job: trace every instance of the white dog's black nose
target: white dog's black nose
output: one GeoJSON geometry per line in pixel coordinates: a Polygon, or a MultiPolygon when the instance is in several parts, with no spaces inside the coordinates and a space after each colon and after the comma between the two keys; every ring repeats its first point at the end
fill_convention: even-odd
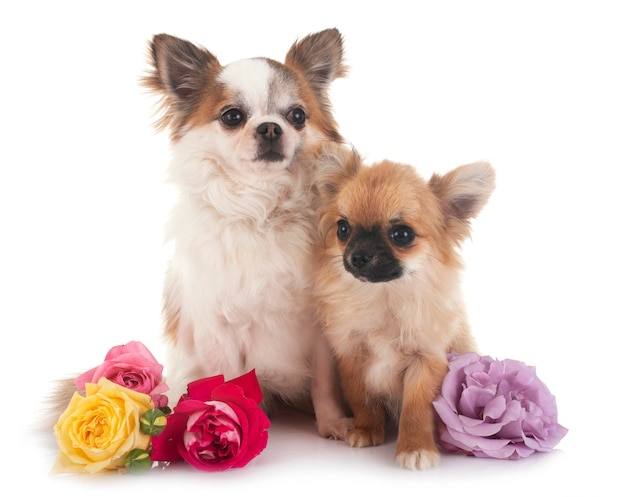
{"type": "Polygon", "coordinates": [[[279,139],[282,134],[282,130],[278,124],[270,122],[266,122],[259,125],[256,130],[257,135],[262,138],[269,141],[275,141],[279,139]]]}

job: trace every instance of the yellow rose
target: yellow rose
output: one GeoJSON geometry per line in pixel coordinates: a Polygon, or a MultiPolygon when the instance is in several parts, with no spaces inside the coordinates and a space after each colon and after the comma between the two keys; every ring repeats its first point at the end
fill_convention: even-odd
{"type": "Polygon", "coordinates": [[[80,472],[94,473],[107,469],[119,469],[124,467],[125,457],[133,449],[147,449],[151,440],[150,436],[143,433],[140,428],[140,418],[148,410],[155,407],[149,395],[133,391],[102,378],[97,384],[89,383],[85,385],[85,397],[75,392],[68,406],[55,425],[54,430],[59,449],[59,453],[53,469],[54,473],[80,472]]]}

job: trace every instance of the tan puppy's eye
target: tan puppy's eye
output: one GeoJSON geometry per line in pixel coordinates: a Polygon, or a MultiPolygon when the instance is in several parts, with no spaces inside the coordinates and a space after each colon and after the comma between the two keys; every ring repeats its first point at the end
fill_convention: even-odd
{"type": "Polygon", "coordinates": [[[416,235],[414,231],[409,227],[405,225],[398,225],[392,227],[389,232],[389,236],[394,244],[399,247],[407,247],[411,245],[415,239],[416,235]]]}
{"type": "Polygon", "coordinates": [[[350,225],[345,219],[340,219],[337,223],[337,236],[340,241],[345,243],[348,239],[352,230],[350,225]]]}

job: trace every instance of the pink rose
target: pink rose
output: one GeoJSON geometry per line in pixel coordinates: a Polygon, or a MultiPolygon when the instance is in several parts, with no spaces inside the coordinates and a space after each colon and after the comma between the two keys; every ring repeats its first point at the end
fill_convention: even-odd
{"type": "Polygon", "coordinates": [[[152,461],[174,461],[183,459],[197,469],[205,471],[217,471],[244,466],[265,449],[268,438],[269,420],[259,405],[262,399],[262,394],[254,370],[240,377],[226,382],[221,375],[195,381],[188,385],[188,393],[182,396],[172,414],[168,417],[165,430],[159,435],[152,438],[152,461]]]}
{"type": "Polygon", "coordinates": [[[101,365],[82,374],[74,380],[79,391],[85,391],[85,383],[98,383],[99,379],[103,377],[119,385],[134,391],[150,395],[156,408],[166,407],[168,402],[167,398],[163,393],[168,390],[168,386],[162,382],[162,376],[163,366],[159,364],[151,353],[141,342],[132,341],[124,345],[116,346],[110,349],[101,365]]]}
{"type": "Polygon", "coordinates": [[[479,457],[487,457],[503,459],[520,459],[528,456],[536,451],[547,452],[553,449],[566,434],[568,430],[558,423],[556,400],[547,387],[536,375],[535,368],[511,359],[495,360],[488,356],[480,356],[475,353],[449,355],[449,371],[443,381],[441,393],[433,404],[443,424],[439,442],[444,448],[454,451],[459,451],[479,457]]]}

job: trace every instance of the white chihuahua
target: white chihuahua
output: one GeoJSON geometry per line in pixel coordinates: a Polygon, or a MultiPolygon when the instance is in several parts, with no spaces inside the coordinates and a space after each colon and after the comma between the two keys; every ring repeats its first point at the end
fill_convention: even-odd
{"type": "Polygon", "coordinates": [[[314,407],[320,435],[343,439],[349,423],[341,411],[338,395],[331,386],[334,367],[316,317],[312,293],[314,265],[311,261],[316,238],[315,195],[312,191],[313,174],[312,148],[321,142],[342,142],[329,102],[328,89],[333,80],[346,74],[341,34],[333,28],[307,36],[293,44],[282,63],[266,58],[245,59],[224,66],[206,49],[167,34],[156,35],[150,43],[151,70],[142,83],[160,98],[162,114],[156,126],[170,131],[172,154],[169,177],[180,193],[166,232],[174,243],[174,251],[164,287],[164,312],[168,353],[165,365],[171,401],[175,403],[191,380],[222,373],[228,380],[254,368],[264,393],[263,407],[270,413],[276,405],[285,404],[302,410],[314,407]]]}

